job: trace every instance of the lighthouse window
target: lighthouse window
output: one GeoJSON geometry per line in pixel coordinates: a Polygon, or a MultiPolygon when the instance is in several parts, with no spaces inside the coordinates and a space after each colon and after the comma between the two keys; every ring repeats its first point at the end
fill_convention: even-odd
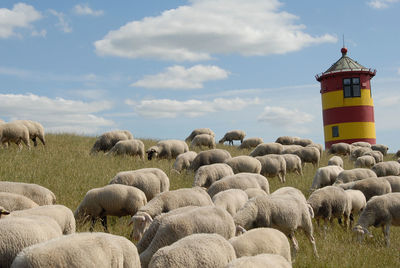
{"type": "Polygon", "coordinates": [[[332,137],[339,137],[339,130],[338,126],[332,126],[332,137]]]}
{"type": "Polygon", "coordinates": [[[357,77],[353,78],[347,78],[343,79],[343,83],[344,97],[347,98],[355,97],[359,97],[361,96],[360,83],[360,79],[357,77]]]}

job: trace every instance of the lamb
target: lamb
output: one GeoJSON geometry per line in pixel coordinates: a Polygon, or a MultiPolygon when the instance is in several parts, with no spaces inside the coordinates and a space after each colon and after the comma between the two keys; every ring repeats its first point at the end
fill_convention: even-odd
{"type": "Polygon", "coordinates": [[[343,171],[343,168],[339,166],[326,166],[324,167],[318,168],[313,179],[312,185],[310,190],[312,191],[313,190],[325,187],[334,184],[338,175],[343,171]]]}
{"type": "Polygon", "coordinates": [[[286,164],[286,173],[289,173],[293,172],[299,175],[303,176],[302,167],[302,163],[301,159],[297,155],[291,154],[282,154],[282,156],[285,160],[286,164]]]}
{"type": "Polygon", "coordinates": [[[294,145],[299,145],[305,147],[311,144],[313,144],[313,141],[310,139],[305,138],[302,138],[298,139],[294,139],[294,145]]]}
{"type": "Polygon", "coordinates": [[[371,177],[377,177],[375,172],[369,169],[363,168],[356,168],[349,170],[345,170],[339,173],[336,179],[335,184],[346,183],[354,181],[360,180],[371,177]]]}
{"type": "Polygon", "coordinates": [[[314,167],[317,167],[319,165],[320,157],[320,153],[318,149],[314,147],[303,147],[305,148],[300,148],[292,153],[298,156],[299,156],[302,161],[302,164],[304,167],[305,163],[312,163],[314,167]]]}
{"type": "Polygon", "coordinates": [[[26,126],[29,132],[29,136],[30,138],[33,142],[35,147],[37,146],[37,142],[36,138],[39,138],[43,145],[45,145],[44,129],[42,125],[38,122],[29,120],[16,120],[12,122],[20,123],[26,126]]]}
{"type": "Polygon", "coordinates": [[[339,143],[332,144],[328,151],[329,154],[334,154],[346,156],[346,155],[350,155],[351,151],[351,145],[346,143],[341,142],[339,143]]]}
{"type": "Polygon", "coordinates": [[[243,142],[243,140],[246,135],[246,134],[244,131],[240,130],[234,130],[227,132],[222,139],[219,140],[219,143],[222,144],[226,141],[228,141],[229,145],[233,145],[233,140],[240,140],[242,144],[243,142]]]}
{"type": "Polygon", "coordinates": [[[231,156],[229,152],[225,150],[221,149],[213,149],[204,151],[198,153],[189,167],[189,170],[195,171],[200,167],[204,165],[208,165],[216,163],[224,163],[226,160],[231,158],[231,156]]]}
{"type": "Polygon", "coordinates": [[[161,214],[181,207],[190,206],[205,206],[214,205],[210,197],[204,189],[200,187],[194,187],[192,188],[183,188],[176,190],[164,192],[158,195],[154,198],[146,205],[140,208],[135,215],[134,214],[131,218],[130,224],[133,224],[133,230],[131,235],[135,241],[140,239],[155,217],[161,214]]]}
{"type": "Polygon", "coordinates": [[[239,258],[235,260],[228,264],[225,268],[291,268],[292,266],[290,262],[289,262],[283,257],[279,255],[273,254],[258,254],[260,255],[252,256],[247,256],[239,258]]]}
{"type": "Polygon", "coordinates": [[[136,187],[144,192],[148,201],[161,192],[168,191],[170,184],[169,179],[165,172],[160,169],[156,168],[145,168],[132,171],[125,171],[117,173],[115,177],[108,184],[122,184],[136,187]]]}
{"type": "Polygon", "coordinates": [[[255,157],[257,156],[261,156],[269,154],[281,154],[283,150],[284,146],[278,143],[261,143],[263,144],[259,144],[252,152],[250,152],[249,156],[255,157]]]}
{"type": "Polygon", "coordinates": [[[123,155],[138,156],[143,160],[144,160],[145,154],[145,149],[144,145],[142,141],[137,139],[130,139],[128,140],[123,140],[119,141],[111,148],[109,152],[106,153],[106,155],[113,155],[111,154],[118,155],[123,155]]]}
{"type": "Polygon", "coordinates": [[[130,186],[119,184],[112,184],[99,188],[95,188],[88,191],[80,204],[74,213],[75,219],[83,223],[90,219],[91,221],[90,231],[92,232],[97,218],[100,218],[105,231],[108,232],[107,220],[107,216],[116,216],[120,217],[128,215],[132,216],[136,214],[137,211],[147,203],[147,200],[144,192],[137,188],[130,186]]]}
{"type": "Polygon", "coordinates": [[[260,144],[264,143],[263,139],[258,137],[253,137],[255,138],[248,138],[243,140],[243,141],[238,148],[241,149],[248,149],[256,147],[260,144]]]}
{"type": "Polygon", "coordinates": [[[358,190],[348,189],[349,190],[345,190],[348,200],[348,209],[346,210],[350,211],[350,227],[352,227],[352,224],[354,220],[354,216],[360,214],[361,211],[365,208],[366,204],[366,200],[365,196],[362,192],[358,190]]]}
{"type": "Polygon", "coordinates": [[[22,195],[12,193],[4,192],[0,192],[0,204],[8,211],[12,211],[28,209],[36,207],[39,205],[30,199],[22,195]]]}
{"type": "Polygon", "coordinates": [[[342,169],[344,165],[343,164],[343,159],[339,156],[332,156],[328,161],[328,165],[335,165],[341,167],[342,169]]]}
{"type": "Polygon", "coordinates": [[[300,138],[299,137],[285,136],[281,136],[276,139],[275,143],[279,143],[283,145],[294,145],[295,143],[296,140],[297,142],[300,138]]]}
{"type": "Polygon", "coordinates": [[[227,189],[229,190],[222,191],[213,196],[212,200],[215,205],[216,206],[226,210],[227,212],[233,216],[247,201],[248,200],[248,196],[246,192],[240,189],[227,189]]]}
{"type": "Polygon", "coordinates": [[[254,256],[260,254],[266,253],[275,254],[279,255],[283,257],[291,264],[291,260],[290,245],[288,240],[284,233],[276,229],[270,228],[256,228],[250,230],[239,236],[229,239],[229,241],[232,245],[235,251],[237,259],[244,256],[254,256]]]}
{"type": "Polygon", "coordinates": [[[146,152],[148,156],[148,160],[150,160],[154,157],[156,157],[160,159],[164,158],[167,159],[172,159],[176,158],[179,154],[189,151],[188,145],[187,145],[185,141],[177,140],[162,140],[164,141],[159,141],[156,145],[149,148],[146,152]]]}
{"type": "Polygon", "coordinates": [[[388,149],[389,149],[388,146],[381,144],[375,144],[371,146],[371,149],[376,151],[380,151],[384,156],[387,155],[388,149]]]}
{"type": "Polygon", "coordinates": [[[259,188],[247,188],[249,189],[244,190],[247,195],[248,195],[248,199],[250,199],[256,196],[261,195],[268,195],[265,191],[259,188]]]}
{"type": "Polygon", "coordinates": [[[202,267],[206,268],[223,267],[236,258],[235,252],[232,246],[225,238],[218,234],[192,234],[181,239],[168,246],[159,249],[152,257],[148,267],[151,268],[178,267],[185,268],[193,268],[202,267]]]}
{"type": "Polygon", "coordinates": [[[20,123],[12,122],[8,123],[6,123],[0,124],[0,138],[1,144],[5,147],[11,142],[16,143],[19,148],[19,150],[22,150],[22,142],[27,146],[30,151],[29,132],[29,131],[27,127],[20,123]]]}
{"type": "Polygon", "coordinates": [[[173,165],[173,170],[178,173],[180,173],[183,169],[187,169],[193,161],[194,159],[197,155],[197,153],[193,151],[189,151],[178,155],[173,165]]]}
{"type": "Polygon", "coordinates": [[[127,130],[115,130],[113,131],[105,132],[97,138],[90,152],[90,154],[94,154],[101,151],[106,152],[110,150],[118,141],[125,140],[133,139],[133,135],[127,130]]]}
{"type": "Polygon", "coordinates": [[[371,144],[367,142],[364,142],[360,141],[358,142],[353,142],[351,145],[355,147],[360,147],[371,148],[371,144]]]}
{"type": "Polygon", "coordinates": [[[22,250],[16,257],[12,264],[12,268],[23,267],[39,268],[42,267],[123,267],[140,268],[140,263],[139,256],[136,248],[134,244],[124,237],[105,233],[77,233],[71,235],[60,237],[46,242],[33,245],[22,250]]]}
{"type": "Polygon", "coordinates": [[[201,148],[203,146],[207,147],[210,149],[215,149],[216,147],[215,140],[214,136],[212,136],[208,134],[198,134],[200,135],[196,135],[191,142],[190,147],[192,149],[195,147],[199,147],[201,148]]]}
{"type": "Polygon", "coordinates": [[[379,178],[387,180],[390,183],[392,191],[393,192],[400,192],[400,176],[384,176],[379,178]]]}
{"type": "Polygon", "coordinates": [[[286,181],[285,177],[286,175],[286,162],[283,156],[280,155],[270,154],[269,155],[259,156],[255,158],[259,161],[260,161],[262,168],[260,174],[261,174],[267,177],[273,177],[277,176],[280,180],[282,183],[286,181]]]}
{"type": "Polygon", "coordinates": [[[355,181],[351,182],[337,185],[338,186],[345,190],[349,189],[360,190],[364,194],[367,201],[372,197],[376,195],[381,195],[392,192],[391,191],[391,187],[390,183],[386,180],[380,178],[372,177],[371,178],[361,179],[363,180],[355,181]]]}
{"type": "Polygon", "coordinates": [[[207,191],[211,198],[218,193],[225,190],[232,189],[240,189],[245,190],[249,188],[256,188],[264,190],[269,195],[269,184],[267,178],[259,174],[249,173],[239,173],[234,175],[225,177],[220,180],[215,182],[209,187],[207,191]]]}
{"type": "Polygon", "coordinates": [[[361,214],[356,225],[353,230],[359,234],[361,239],[365,234],[371,234],[368,230],[369,226],[374,225],[375,227],[382,226],[382,230],[384,235],[386,246],[390,246],[390,237],[389,233],[391,224],[395,226],[400,225],[400,193],[390,193],[383,195],[374,197],[369,200],[365,208],[361,214]]]}
{"type": "Polygon", "coordinates": [[[302,146],[298,145],[283,145],[283,151],[282,149],[281,154],[292,154],[297,150],[303,148],[302,146]]]}
{"type": "Polygon", "coordinates": [[[211,184],[220,179],[226,176],[234,175],[232,168],[228,165],[224,163],[216,163],[214,164],[201,166],[201,167],[196,170],[193,186],[198,186],[208,188],[211,184]]]}
{"type": "Polygon", "coordinates": [[[373,156],[369,155],[365,155],[358,157],[355,162],[354,165],[355,168],[370,168],[376,164],[375,158],[373,156]]]}
{"type": "Polygon", "coordinates": [[[215,134],[211,129],[207,128],[201,128],[193,130],[189,136],[184,140],[187,142],[191,142],[195,136],[202,134],[208,134],[214,137],[215,137],[215,134]]]}
{"type": "Polygon", "coordinates": [[[357,158],[367,153],[372,151],[372,149],[368,147],[354,147],[351,152],[350,155],[350,160],[352,161],[356,161],[357,158]]]}
{"type": "Polygon", "coordinates": [[[54,193],[48,189],[44,187],[37,184],[25,183],[20,182],[0,181],[0,192],[8,192],[22,195],[32,200],[41,206],[44,205],[51,205],[56,203],[56,197],[54,193]]]}
{"type": "Polygon", "coordinates": [[[369,151],[364,153],[363,155],[369,155],[374,157],[375,159],[375,161],[376,163],[383,162],[383,154],[379,151],[372,150],[374,151],[369,151]]]}
{"type": "Polygon", "coordinates": [[[400,175],[400,163],[396,161],[388,161],[384,162],[381,162],[374,165],[371,169],[375,172],[378,177],[389,176],[391,175],[396,176],[400,175]]]}
{"type": "Polygon", "coordinates": [[[239,155],[241,156],[234,157],[227,160],[224,162],[227,164],[231,167],[234,173],[235,174],[243,172],[254,173],[260,174],[262,166],[261,165],[260,161],[252,157],[244,155],[239,155]]]}

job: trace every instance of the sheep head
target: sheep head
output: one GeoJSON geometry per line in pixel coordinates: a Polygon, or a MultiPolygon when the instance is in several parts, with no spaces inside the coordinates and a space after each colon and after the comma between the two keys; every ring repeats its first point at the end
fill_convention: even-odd
{"type": "Polygon", "coordinates": [[[133,225],[132,237],[135,241],[139,241],[142,237],[144,233],[148,228],[153,221],[152,217],[147,213],[145,212],[140,212],[133,216],[132,216],[130,221],[128,225],[133,225]]]}

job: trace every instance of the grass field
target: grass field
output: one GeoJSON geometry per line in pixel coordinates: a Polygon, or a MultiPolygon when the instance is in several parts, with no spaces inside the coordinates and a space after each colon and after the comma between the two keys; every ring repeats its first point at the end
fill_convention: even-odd
{"type": "MultiPolygon", "coordinates": [[[[143,161],[137,158],[127,157],[114,157],[106,156],[102,153],[95,155],[89,155],[90,150],[95,141],[95,137],[89,137],[66,134],[50,134],[46,136],[47,142],[46,148],[41,145],[29,151],[24,148],[20,153],[15,145],[5,150],[0,148],[0,179],[3,180],[36,183],[48,188],[54,192],[57,197],[57,203],[65,205],[74,211],[88,190],[106,185],[114,177],[117,172],[148,167],[157,167],[163,170],[169,176],[172,190],[192,186],[194,174],[185,172],[178,174],[171,171],[174,160],[163,160],[143,161]]],[[[400,227],[392,227],[390,237],[392,245],[388,248],[384,246],[382,230],[374,227],[369,228],[374,236],[360,244],[351,231],[344,230],[336,223],[329,231],[326,236],[315,226],[315,236],[317,247],[320,257],[317,259],[313,257],[311,245],[304,235],[299,229],[296,235],[300,248],[293,267],[400,267],[400,227]]],[[[277,178],[269,179],[271,192],[282,186],[292,186],[301,190],[307,198],[309,189],[316,170],[310,165],[306,165],[303,178],[297,175],[288,174],[286,184],[281,184],[277,178]]],[[[110,216],[109,225],[111,233],[129,237],[130,230],[127,226],[129,217],[118,218],[110,216]]],[[[232,156],[248,155],[249,151],[236,149],[236,147],[218,145],[218,147],[228,150],[232,156]]],[[[156,143],[156,141],[142,139],[146,148],[156,143]]],[[[324,154],[320,165],[324,167],[327,163],[328,156],[324,154]]],[[[88,231],[89,225],[78,226],[78,231],[88,231]]],[[[345,169],[353,168],[352,164],[346,158],[345,163],[345,169]]],[[[94,230],[103,231],[99,221],[94,230]]],[[[391,160],[392,156],[388,155],[385,160],[391,160]]]]}

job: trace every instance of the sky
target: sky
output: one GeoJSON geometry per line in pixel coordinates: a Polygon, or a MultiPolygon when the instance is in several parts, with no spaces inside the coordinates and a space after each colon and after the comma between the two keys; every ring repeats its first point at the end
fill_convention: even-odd
{"type": "Polygon", "coordinates": [[[366,67],[376,69],[378,74],[370,81],[374,100],[377,143],[386,144],[393,153],[400,148],[400,123],[398,119],[400,112],[400,52],[400,0],[378,0],[332,1],[222,0],[72,1],[15,1],[1,0],[0,5],[0,118],[5,121],[24,119],[39,121],[49,133],[73,133],[93,136],[115,129],[128,129],[138,138],[171,139],[185,139],[194,128],[208,127],[215,131],[217,141],[228,131],[235,129],[245,130],[247,137],[262,137],[265,142],[273,142],[279,136],[288,135],[309,138],[318,143],[324,143],[320,87],[314,76],[325,71],[341,57],[340,50],[344,43],[348,50],[348,56],[366,67]]]}

